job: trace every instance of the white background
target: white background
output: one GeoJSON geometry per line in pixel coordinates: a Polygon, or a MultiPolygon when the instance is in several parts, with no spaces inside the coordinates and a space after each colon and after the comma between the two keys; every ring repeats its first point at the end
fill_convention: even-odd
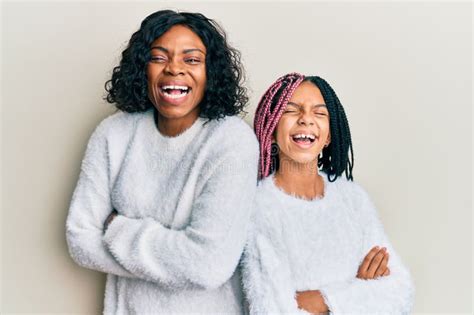
{"type": "Polygon", "coordinates": [[[80,162],[89,136],[98,122],[114,110],[103,101],[103,87],[129,38],[146,16],[159,9],[170,8],[201,12],[221,23],[227,31],[230,42],[242,52],[252,98],[246,119],[251,124],[255,107],[262,93],[280,75],[294,71],[323,77],[332,85],[345,107],[351,127],[355,153],[354,178],[367,189],[378,208],[389,237],[413,276],[416,284],[415,313],[471,313],[472,301],[472,4],[440,2],[203,2],[164,4],[160,2],[64,2],[11,2],[2,2],[2,153],[2,275],[1,313],[100,313],[102,309],[105,275],[76,266],[68,255],[65,239],[65,221],[71,196],[77,180],[80,162]]]}

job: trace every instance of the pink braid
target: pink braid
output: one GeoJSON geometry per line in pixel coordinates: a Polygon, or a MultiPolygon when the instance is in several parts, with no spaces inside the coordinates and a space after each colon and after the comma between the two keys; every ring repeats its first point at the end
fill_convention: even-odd
{"type": "Polygon", "coordinates": [[[304,79],[304,76],[298,73],[291,73],[281,77],[267,89],[260,101],[257,108],[254,120],[254,129],[260,145],[259,179],[263,179],[269,175],[271,167],[271,146],[272,136],[282,114],[286,107],[288,102],[295,90],[301,83],[304,79]],[[281,92],[277,100],[274,98],[279,91],[281,92]],[[274,108],[272,108],[272,104],[274,104],[274,108]]]}

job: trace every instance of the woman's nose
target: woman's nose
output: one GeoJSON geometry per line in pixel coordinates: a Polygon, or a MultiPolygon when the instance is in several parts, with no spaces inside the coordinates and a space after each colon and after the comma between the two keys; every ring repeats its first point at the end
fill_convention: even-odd
{"type": "Polygon", "coordinates": [[[173,59],[171,59],[167,64],[167,65],[165,69],[166,72],[171,75],[175,75],[184,74],[182,63],[177,60],[173,59]]]}

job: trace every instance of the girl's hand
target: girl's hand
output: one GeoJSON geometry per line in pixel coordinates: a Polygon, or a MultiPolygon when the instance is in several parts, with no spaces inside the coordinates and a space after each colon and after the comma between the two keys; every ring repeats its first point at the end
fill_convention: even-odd
{"type": "Polygon", "coordinates": [[[388,264],[389,254],[384,246],[381,250],[378,246],[374,246],[365,257],[363,261],[358,270],[357,278],[368,280],[369,279],[374,279],[381,276],[387,276],[391,273],[387,265],[388,264]]]}
{"type": "Polygon", "coordinates": [[[302,309],[313,314],[324,314],[328,312],[328,308],[324,301],[324,300],[319,290],[311,290],[309,291],[302,291],[296,293],[296,297],[298,308],[302,309]]]}

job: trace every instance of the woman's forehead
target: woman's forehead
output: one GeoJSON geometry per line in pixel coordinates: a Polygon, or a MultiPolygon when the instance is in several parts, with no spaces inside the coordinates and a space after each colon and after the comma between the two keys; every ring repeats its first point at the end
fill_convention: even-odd
{"type": "Polygon", "coordinates": [[[206,52],[206,47],[200,37],[192,30],[188,27],[184,25],[174,25],[159,37],[154,40],[151,46],[154,47],[159,46],[168,49],[179,46],[183,49],[198,49],[201,51],[206,52]]]}

